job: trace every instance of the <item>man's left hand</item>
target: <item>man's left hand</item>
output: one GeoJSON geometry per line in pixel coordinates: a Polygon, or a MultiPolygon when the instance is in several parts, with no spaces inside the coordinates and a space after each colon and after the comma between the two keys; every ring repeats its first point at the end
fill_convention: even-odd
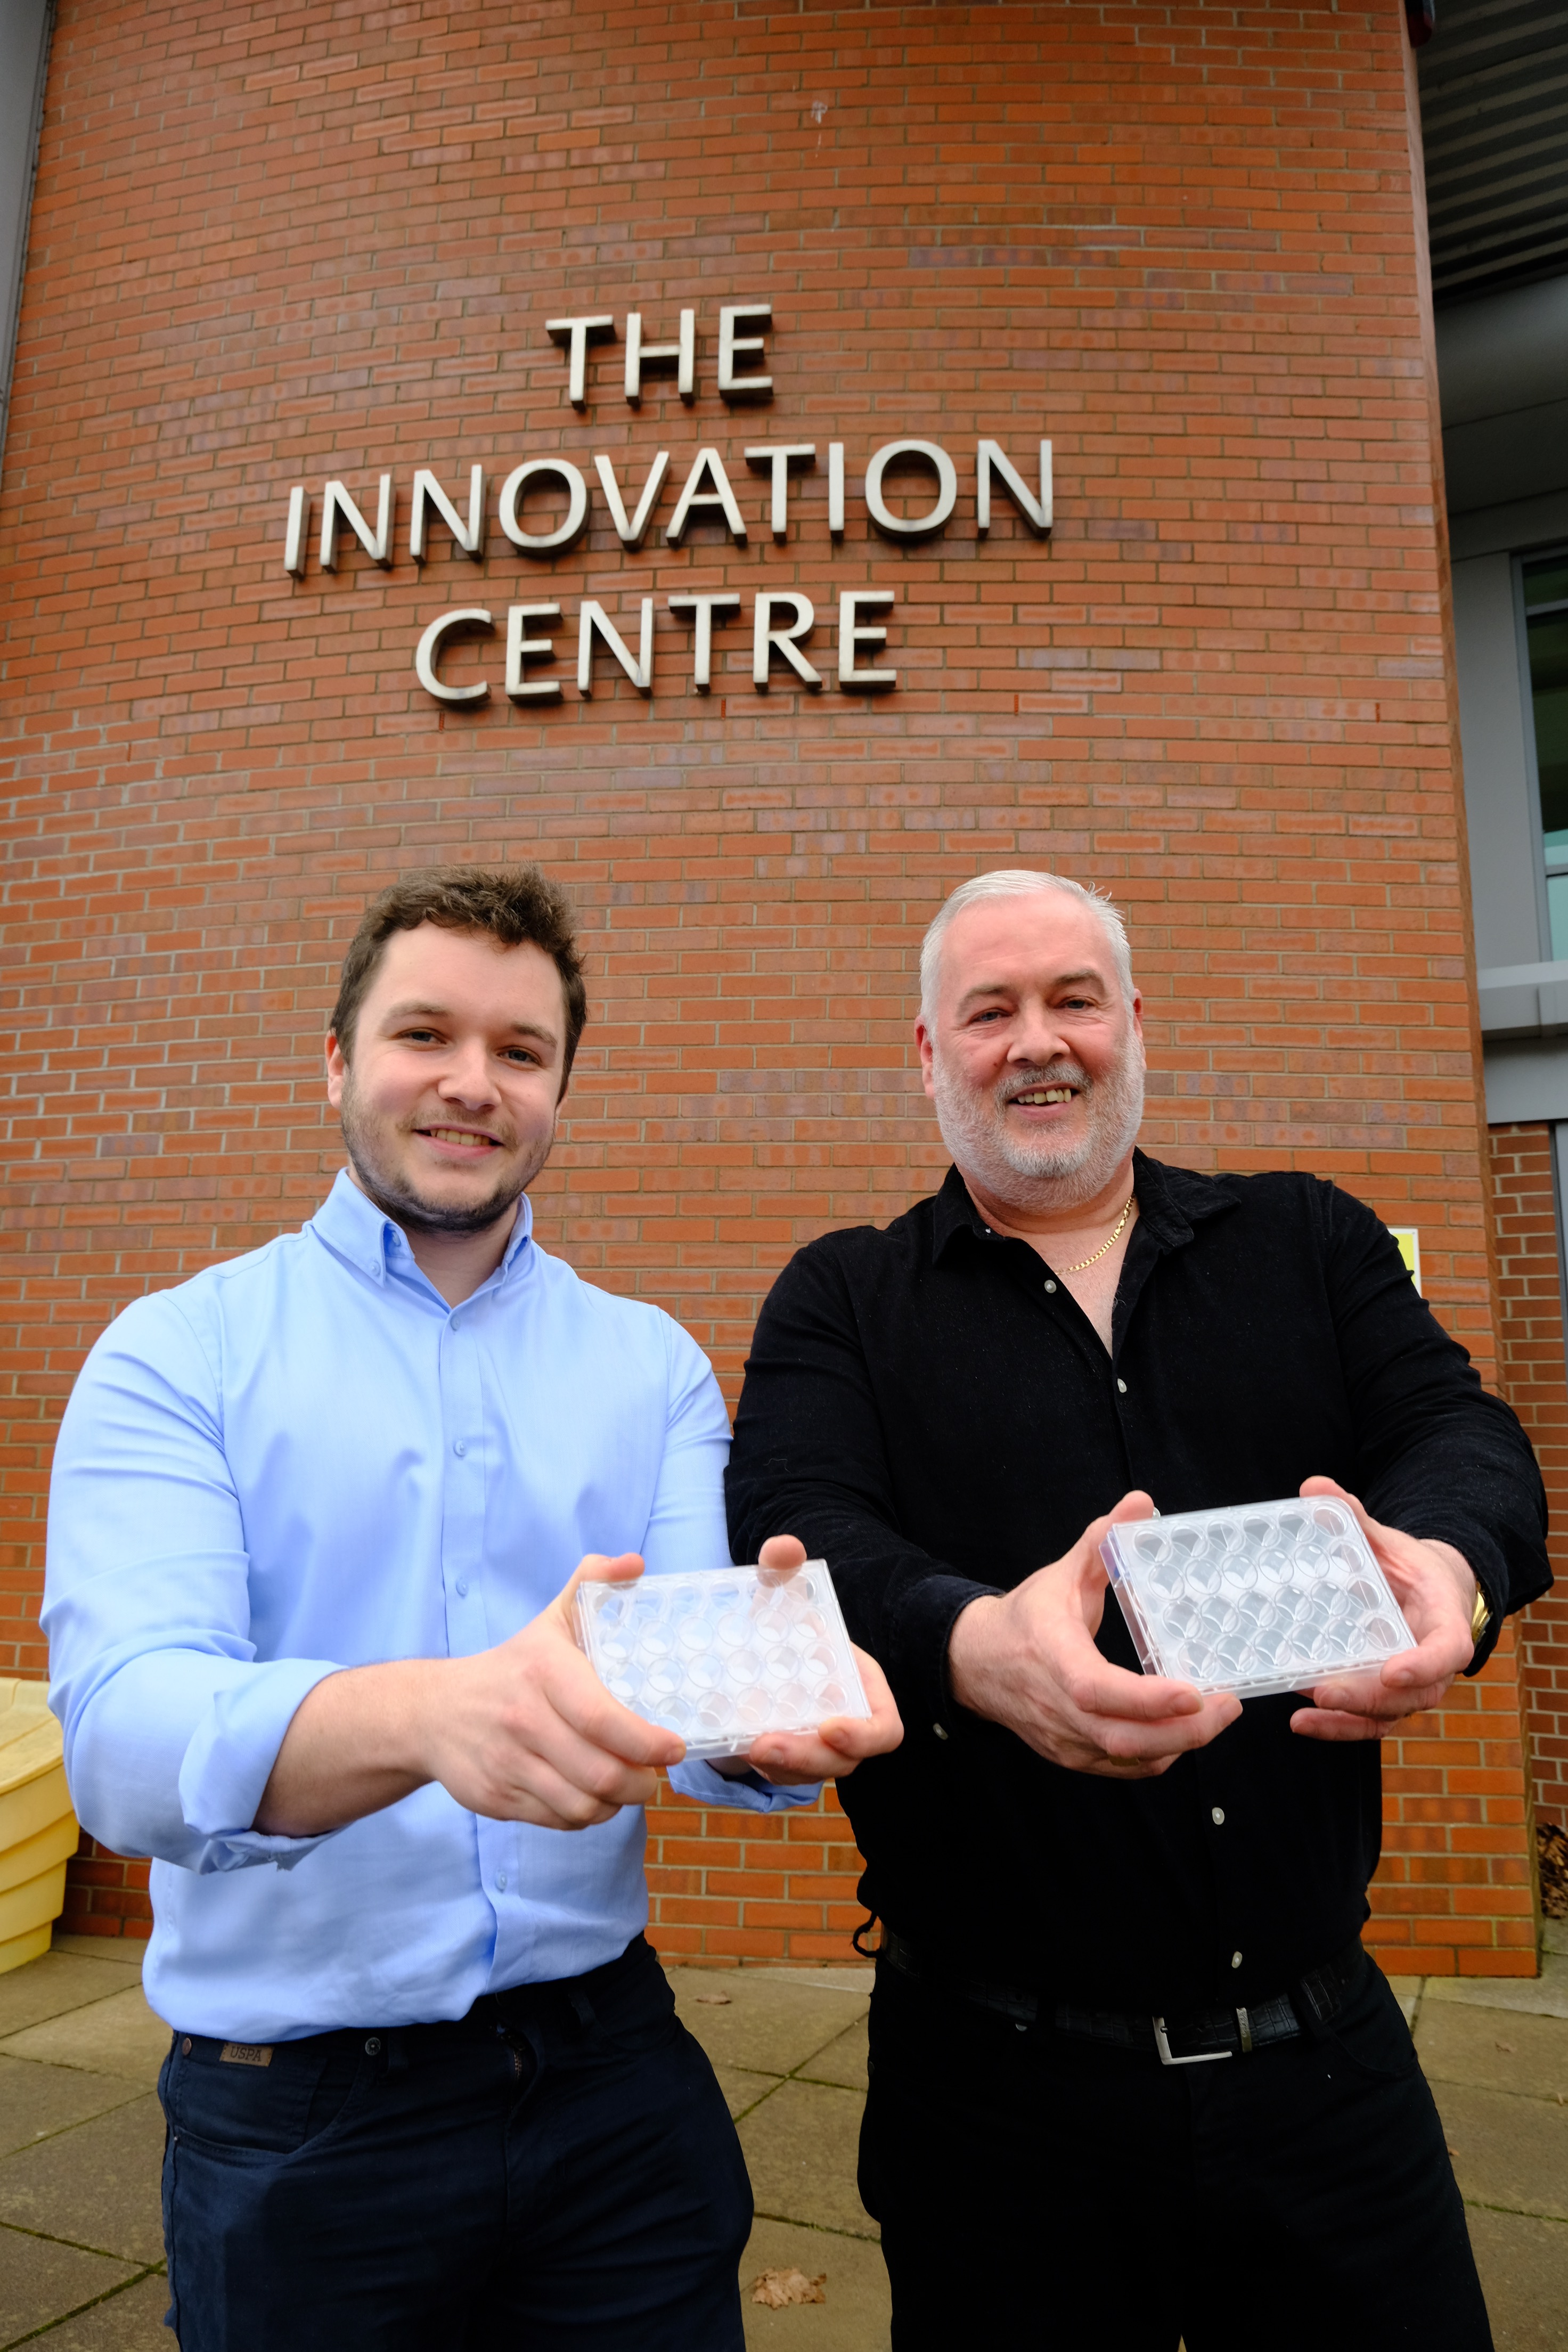
{"type": "Polygon", "coordinates": [[[1312,1706],[1291,1716],[1293,1732],[1326,1740],[1373,1740],[1397,1729],[1403,1719],[1435,1708],[1473,1654],[1470,1623],[1477,1587],[1474,1573],[1456,1548],[1439,1540],[1421,1539],[1372,1519],[1358,1499],[1327,1476],[1312,1476],[1301,1484],[1301,1496],[1332,1496],[1350,1505],[1418,1644],[1386,1662],[1381,1669],[1337,1676],[1311,1688],[1312,1706]]]}
{"type": "MultiPolygon", "coordinates": [[[[903,1727],[886,1679],[875,1660],[855,1645],[851,1646],[862,1685],[872,1712],[870,1719],[844,1717],[829,1718],[810,1732],[764,1734],[744,1757],[717,1760],[714,1767],[725,1778],[738,1778],[749,1769],[777,1786],[801,1785],[847,1776],[864,1758],[895,1749],[903,1738],[903,1727]]],[[[797,1538],[783,1535],[763,1543],[758,1564],[767,1570],[788,1573],[805,1563],[806,1549],[797,1538]]]]}

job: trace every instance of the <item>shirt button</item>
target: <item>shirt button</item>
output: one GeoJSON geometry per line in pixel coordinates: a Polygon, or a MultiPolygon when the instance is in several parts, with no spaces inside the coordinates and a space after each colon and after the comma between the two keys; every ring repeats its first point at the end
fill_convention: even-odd
{"type": "Polygon", "coordinates": [[[1116,1383],[1118,1391],[1122,1394],[1127,1393],[1127,1385],[1124,1380],[1118,1378],[1116,1383]]]}
{"type": "Polygon", "coordinates": [[[465,1456],[467,1452],[466,1442],[459,1439],[454,1442],[453,1450],[455,1454],[459,1457],[465,1456]]]}
{"type": "Polygon", "coordinates": [[[1047,1279],[1044,1285],[1046,1292],[1054,1294],[1058,1286],[1055,1279],[1047,1279]]]}
{"type": "Polygon", "coordinates": [[[364,2043],[365,2053],[374,2056],[379,2054],[382,2047],[381,2038],[374,2035],[367,2038],[364,2043]]]}
{"type": "Polygon", "coordinates": [[[1211,1809],[1211,1818],[1215,1825],[1223,1825],[1226,1818],[1223,1808],[1216,1806],[1211,1809]]]}
{"type": "Polygon", "coordinates": [[[497,1891],[504,1893],[509,1883],[506,1872],[500,1872],[497,1876],[495,1883],[497,1891]]]}
{"type": "Polygon", "coordinates": [[[933,1734],[937,1739],[945,1742],[949,1738],[949,1733],[942,1724],[938,1722],[933,1724],[932,1728],[933,1734]]]}
{"type": "Polygon", "coordinates": [[[1237,1950],[1231,1955],[1231,1966],[1233,1969],[1239,1969],[1242,1963],[1243,1958],[1241,1951],[1237,1950]]]}
{"type": "Polygon", "coordinates": [[[467,1598],[469,1589],[468,1580],[465,1578],[460,1578],[457,1580],[455,1590],[459,1598],[467,1598]]]}

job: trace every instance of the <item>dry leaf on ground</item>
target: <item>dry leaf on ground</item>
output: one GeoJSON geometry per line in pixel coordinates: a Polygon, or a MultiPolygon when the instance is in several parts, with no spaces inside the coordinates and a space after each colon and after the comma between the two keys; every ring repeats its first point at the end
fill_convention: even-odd
{"type": "Polygon", "coordinates": [[[755,2304],[776,2309],[795,2305],[825,2303],[826,2273],[809,2278],[796,2267],[784,2269],[770,2268],[763,2271],[752,2281],[750,2291],[751,2300],[755,2304]]]}
{"type": "Polygon", "coordinates": [[[1508,2054],[1515,2054],[1516,2046],[1510,2042],[1499,2040],[1495,2046],[1499,2052],[1508,2054]]]}
{"type": "Polygon", "coordinates": [[[731,2005],[733,1998],[726,1992],[700,1994],[694,1996],[696,2001],[702,2005],[731,2005]]]}

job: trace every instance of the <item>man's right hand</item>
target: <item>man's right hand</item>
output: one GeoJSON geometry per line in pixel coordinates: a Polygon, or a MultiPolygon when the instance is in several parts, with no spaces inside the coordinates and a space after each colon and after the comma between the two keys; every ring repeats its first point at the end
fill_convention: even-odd
{"type": "Polygon", "coordinates": [[[983,1597],[968,1604],[953,1623],[948,1651],[949,1684],[957,1701],[971,1712],[1004,1725],[1046,1759],[1072,1770],[1126,1779],[1158,1776],[1181,1754],[1207,1744],[1241,1713],[1241,1702],[1230,1694],[1205,1698],[1190,1685],[1127,1671],[1106,1661],[1095,1645],[1109,1582],[1099,1548],[1110,1524],[1151,1517],[1152,1497],[1135,1490],[1091,1525],[1068,1555],[1037,1571],[1006,1595],[983,1597]]]}
{"type": "Polygon", "coordinates": [[[490,1650],[465,1658],[398,1661],[332,1674],[310,1691],[289,1725],[253,1826],[263,1833],[300,1837],[321,1834],[394,1804],[420,1787],[437,1780],[465,1810],[565,1831],[606,1821],[622,1806],[653,1801],[659,1769],[679,1761],[685,1747],[676,1735],[645,1721],[611,1697],[574,1638],[573,1596],[582,1580],[628,1580],[643,1570],[640,1557],[587,1555],[563,1592],[519,1633],[490,1650]]]}

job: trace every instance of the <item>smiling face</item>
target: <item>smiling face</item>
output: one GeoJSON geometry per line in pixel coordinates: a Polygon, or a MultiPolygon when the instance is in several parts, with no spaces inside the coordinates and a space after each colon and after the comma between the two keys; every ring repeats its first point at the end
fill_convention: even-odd
{"type": "Polygon", "coordinates": [[[354,1023],[351,1062],[334,1034],[327,1040],[328,1094],[340,1114],[352,1168],[365,1194],[404,1228],[430,1234],[477,1234],[507,1214],[549,1156],[563,1086],[566,1003],[553,959],[531,944],[506,949],[485,934],[457,932],[426,922],[389,938],[354,1023]]]}
{"type": "Polygon", "coordinates": [[[942,938],[935,1003],[923,1010],[916,1029],[926,1090],[932,1098],[944,1140],[959,1168],[998,1199],[1022,1208],[1068,1210],[1093,1201],[1124,1164],[1142,1120],[1143,1066],[1140,998],[1124,998],[1104,929],[1091,908],[1060,891],[978,901],[954,918],[942,938]]]}

